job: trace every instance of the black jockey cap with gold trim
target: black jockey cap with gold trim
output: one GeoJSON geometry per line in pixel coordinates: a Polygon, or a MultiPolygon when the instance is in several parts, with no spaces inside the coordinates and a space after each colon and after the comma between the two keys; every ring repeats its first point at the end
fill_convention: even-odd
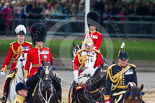
{"type": "Polygon", "coordinates": [[[47,29],[46,24],[45,24],[42,22],[38,22],[34,24],[33,24],[30,28],[32,40],[32,41],[35,46],[35,43],[40,41],[45,42],[46,41],[47,29]]]}
{"type": "Polygon", "coordinates": [[[88,13],[87,16],[87,20],[88,28],[90,25],[95,26],[96,26],[97,30],[99,30],[100,22],[101,22],[101,18],[99,13],[94,11],[95,12],[92,11],[88,13]]]}
{"type": "Polygon", "coordinates": [[[127,51],[121,51],[118,58],[122,60],[127,60],[128,59],[128,55],[127,51]]]}

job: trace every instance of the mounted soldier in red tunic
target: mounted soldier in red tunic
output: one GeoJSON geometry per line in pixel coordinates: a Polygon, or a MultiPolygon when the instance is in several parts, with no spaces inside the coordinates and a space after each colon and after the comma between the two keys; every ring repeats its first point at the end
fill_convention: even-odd
{"type": "Polygon", "coordinates": [[[4,77],[7,70],[7,68],[12,58],[13,58],[13,60],[10,71],[6,78],[4,85],[3,93],[3,97],[1,98],[3,103],[5,103],[7,100],[8,95],[9,91],[10,86],[9,88],[9,86],[12,79],[15,74],[15,68],[17,64],[18,60],[19,56],[20,58],[21,53],[23,53],[27,54],[29,49],[32,48],[32,44],[30,42],[24,41],[26,33],[26,29],[24,25],[18,25],[15,30],[15,33],[16,31],[18,41],[16,41],[12,43],[10,43],[10,47],[7,55],[5,59],[5,61],[2,67],[1,72],[1,76],[4,77]]]}
{"type": "MultiPolygon", "coordinates": [[[[51,65],[55,64],[54,63],[51,51],[49,48],[43,47],[43,45],[45,42],[46,41],[47,29],[45,24],[41,22],[37,22],[39,23],[36,23],[30,27],[31,35],[33,44],[36,46],[28,51],[27,59],[25,67],[25,77],[27,81],[26,84],[29,87],[31,87],[31,90],[29,92],[29,97],[31,97],[34,89],[38,81],[39,81],[40,71],[39,67],[43,67],[42,60],[46,63],[50,63],[52,61],[51,65]],[[30,64],[32,64],[32,68],[30,68],[30,64]]],[[[56,77],[54,77],[58,79],[53,79],[52,77],[52,83],[54,86],[56,90],[57,94],[57,98],[60,103],[61,101],[61,91],[60,78],[56,77]]]]}

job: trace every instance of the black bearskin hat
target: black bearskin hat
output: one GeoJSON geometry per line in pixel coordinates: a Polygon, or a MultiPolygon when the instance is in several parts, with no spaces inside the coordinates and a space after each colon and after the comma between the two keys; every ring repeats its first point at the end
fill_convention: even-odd
{"type": "Polygon", "coordinates": [[[101,18],[98,12],[94,12],[92,11],[87,14],[87,19],[88,27],[91,25],[96,26],[96,27],[99,31],[99,28],[101,20],[100,18],[101,18]]]}
{"type": "Polygon", "coordinates": [[[42,22],[38,22],[34,24],[33,24],[30,28],[32,40],[32,41],[35,46],[35,42],[41,41],[44,42],[46,41],[47,29],[46,24],[45,24],[42,22]]]}

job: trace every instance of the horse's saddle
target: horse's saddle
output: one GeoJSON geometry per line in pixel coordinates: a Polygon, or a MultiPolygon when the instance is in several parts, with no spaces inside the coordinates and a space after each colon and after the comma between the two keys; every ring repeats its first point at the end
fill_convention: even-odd
{"type": "Polygon", "coordinates": [[[13,71],[9,71],[11,72],[5,77],[8,78],[15,78],[16,75],[18,70],[17,69],[16,67],[13,71]]]}

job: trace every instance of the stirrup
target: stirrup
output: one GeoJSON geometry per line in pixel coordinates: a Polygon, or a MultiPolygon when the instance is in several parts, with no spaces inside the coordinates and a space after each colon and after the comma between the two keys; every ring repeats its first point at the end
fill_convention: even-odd
{"type": "Polygon", "coordinates": [[[6,101],[6,96],[2,96],[0,99],[1,102],[2,100],[2,103],[5,103],[6,101]]]}

